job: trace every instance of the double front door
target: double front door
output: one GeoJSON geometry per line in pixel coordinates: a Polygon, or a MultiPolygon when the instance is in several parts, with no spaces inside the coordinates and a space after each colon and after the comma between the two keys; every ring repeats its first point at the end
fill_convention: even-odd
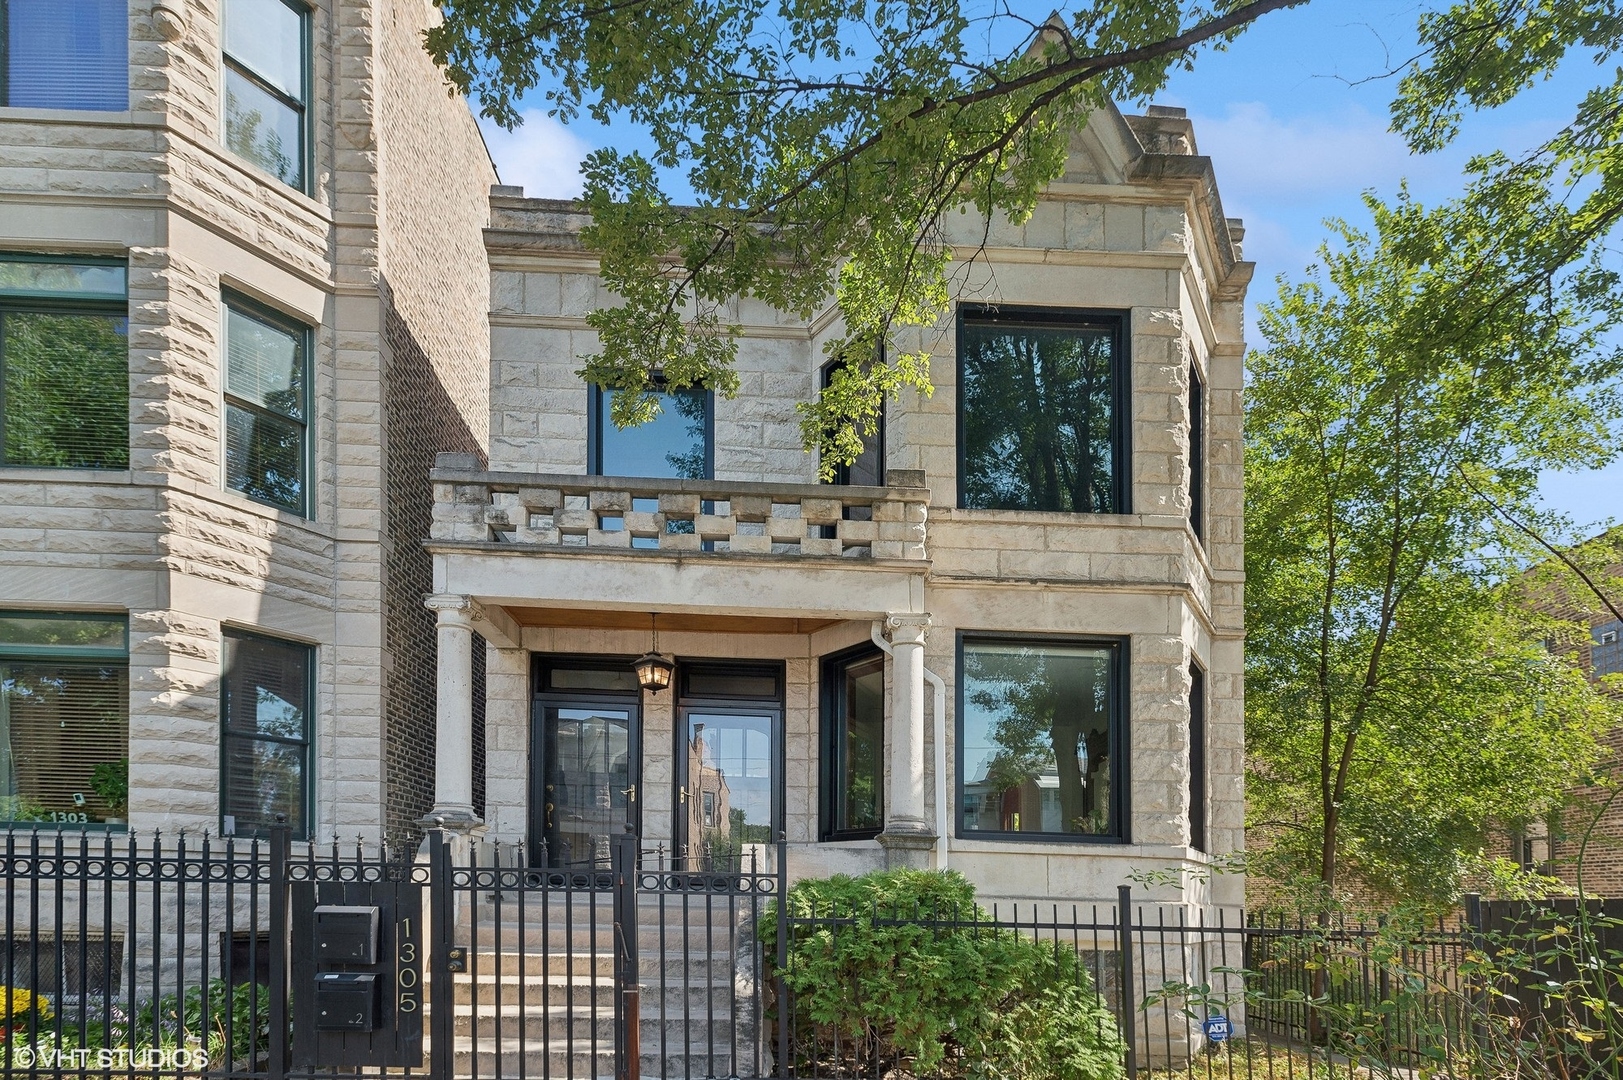
{"type": "MultiPolygon", "coordinates": [[[[643,829],[642,757],[644,753],[642,700],[627,662],[537,657],[531,734],[530,865],[560,867],[607,867],[612,837],[643,829]]],[[[780,832],[783,812],[782,668],[712,668],[703,664],[679,667],[673,688],[677,694],[671,743],[672,811],[669,846],[674,856],[710,866],[742,864],[780,832]]]]}

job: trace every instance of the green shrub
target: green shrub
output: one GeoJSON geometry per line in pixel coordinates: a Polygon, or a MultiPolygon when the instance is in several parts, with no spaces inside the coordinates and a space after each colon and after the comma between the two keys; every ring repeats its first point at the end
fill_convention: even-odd
{"type": "Polygon", "coordinates": [[[142,1005],[137,1014],[135,1029],[138,1046],[151,1046],[153,1031],[158,1033],[157,1046],[164,1047],[200,1044],[207,1050],[210,1061],[224,1066],[227,1054],[227,1014],[230,1014],[230,1060],[242,1066],[251,1062],[254,1055],[268,1053],[270,1030],[269,1014],[270,994],[268,987],[242,983],[230,989],[222,979],[214,978],[208,984],[208,1025],[204,1025],[203,992],[200,986],[187,987],[183,1002],[173,993],[164,995],[157,1003],[156,1016],[151,1002],[142,1005]]]}
{"type": "MultiPolygon", "coordinates": [[[[1123,1075],[1124,1045],[1115,1022],[1073,950],[1039,942],[1014,930],[983,925],[989,916],[975,904],[973,887],[957,873],[895,871],[803,881],[788,893],[789,914],[791,921],[787,965],[782,974],[795,1006],[796,1055],[806,1067],[839,1036],[846,1052],[878,1065],[879,1076],[893,1069],[918,1074],[937,1071],[946,1076],[993,1076],[1023,1080],[1115,1080],[1123,1075]]],[[[761,922],[761,941],[776,940],[776,907],[761,922]]]]}

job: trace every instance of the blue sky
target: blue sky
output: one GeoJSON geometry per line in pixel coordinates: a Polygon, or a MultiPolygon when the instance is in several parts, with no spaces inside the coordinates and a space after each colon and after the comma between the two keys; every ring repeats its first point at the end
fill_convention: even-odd
{"type": "MultiPolygon", "coordinates": [[[[1582,92],[1600,80],[1586,58],[1572,60],[1548,83],[1535,87],[1504,108],[1468,118],[1458,144],[1437,156],[1414,157],[1388,129],[1387,111],[1397,80],[1386,75],[1415,53],[1414,27],[1421,0],[1314,0],[1304,8],[1277,12],[1264,18],[1226,52],[1200,54],[1192,73],[1178,73],[1156,102],[1188,108],[1201,152],[1212,156],[1226,213],[1246,219],[1245,256],[1258,264],[1251,294],[1253,304],[1273,297],[1277,274],[1298,275],[1313,259],[1329,216],[1366,221],[1360,194],[1368,189],[1389,197],[1404,179],[1422,201],[1436,201],[1457,191],[1468,156],[1489,149],[1525,151],[1566,121],[1582,92]]],[[[530,196],[569,197],[579,193],[578,161],[595,146],[642,144],[637,132],[613,130],[585,121],[564,127],[550,118],[538,98],[517,133],[486,127],[487,140],[505,182],[523,185],[530,196]]],[[[1602,470],[1584,469],[1546,475],[1542,488],[1549,506],[1568,514],[1583,533],[1623,516],[1623,461],[1602,470]]]]}

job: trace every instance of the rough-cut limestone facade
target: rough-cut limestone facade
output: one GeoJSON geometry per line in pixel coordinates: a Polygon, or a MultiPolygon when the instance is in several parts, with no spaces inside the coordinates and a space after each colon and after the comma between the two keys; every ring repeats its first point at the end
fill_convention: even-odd
{"type": "Polygon", "coordinates": [[[125,255],[130,259],[130,470],[123,471],[0,469],[0,606],[129,612],[130,622],[131,825],[137,829],[218,824],[220,628],[228,624],[317,645],[314,788],[318,832],[402,831],[429,806],[421,746],[433,743],[433,636],[423,634],[430,565],[417,549],[431,509],[427,472],[434,450],[482,451],[486,438],[485,193],[495,176],[470,113],[447,90],[418,44],[436,10],[425,0],[317,0],[312,9],[312,195],[294,191],[223,150],[219,0],[170,1],[182,24],[173,41],[159,34],[148,0],[130,3],[130,110],[120,113],[0,109],[0,250],[125,255]],[[309,518],[270,509],[222,487],[221,287],[248,294],[314,327],[309,518]],[[406,766],[385,775],[386,759],[406,766]]]}
{"type": "MultiPolygon", "coordinates": [[[[965,301],[1124,310],[1129,315],[1131,371],[1131,514],[1100,516],[956,510],[956,373],[953,319],[899,343],[932,351],[933,397],[908,394],[888,405],[887,468],[921,471],[930,494],[920,610],[932,615],[924,663],[948,682],[946,731],[952,732],[956,641],[962,630],[1120,635],[1130,638],[1130,845],[1096,845],[952,839],[950,861],[994,896],[1111,898],[1130,871],[1207,862],[1189,847],[1189,663],[1197,660],[1208,672],[1209,849],[1223,854],[1243,847],[1241,325],[1250,265],[1239,261],[1237,225],[1222,218],[1208,160],[1195,155],[1189,121],[1168,111],[1125,119],[1107,110],[1075,139],[1072,167],[1022,226],[963,219],[948,224],[958,254],[957,295],[965,301]],[[1207,515],[1204,544],[1189,529],[1188,368],[1193,359],[1207,388],[1207,515]]],[[[587,472],[587,389],[575,372],[596,344],[583,316],[608,298],[577,238],[583,220],[569,205],[506,194],[491,199],[491,471],[579,475],[587,472]]],[[[559,599],[561,576],[615,585],[618,565],[651,585],[690,577],[704,559],[732,562],[736,586],[714,595],[669,592],[700,610],[709,603],[736,615],[791,576],[821,573],[803,556],[556,551],[543,555],[452,541],[484,533],[479,512],[443,473],[436,521],[437,589],[508,607],[591,606],[559,599]]],[[[835,313],[805,323],[745,300],[728,315],[745,328],[738,352],[739,394],[715,403],[716,480],[814,483],[816,463],[802,451],[794,404],[811,396],[835,313]]],[[[786,665],[786,828],[798,872],[872,867],[883,858],[876,842],[818,844],[818,658],[869,639],[870,621],[852,618],[812,633],[760,633],[741,618],[737,633],[661,632],[661,651],[680,656],[783,660],[786,665]]],[[[487,649],[487,820],[494,838],[520,841],[526,833],[530,652],[637,654],[649,647],[646,631],[518,626],[487,649]]],[[[671,836],[672,695],[644,695],[642,821],[648,842],[671,836]]],[[[1220,875],[1210,894],[1197,882],[1162,899],[1241,901],[1241,882],[1220,875]]],[[[926,707],[926,815],[934,820],[933,719],[926,707]]],[[[603,593],[601,607],[631,608],[603,593]]],[[[853,610],[873,606],[853,595],[853,610]]]]}

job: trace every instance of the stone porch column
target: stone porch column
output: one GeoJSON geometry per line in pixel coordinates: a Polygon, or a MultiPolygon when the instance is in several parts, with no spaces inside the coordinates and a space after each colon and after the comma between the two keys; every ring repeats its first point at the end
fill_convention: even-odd
{"type": "Polygon", "coordinates": [[[423,825],[465,833],[483,826],[473,807],[473,770],[472,747],[473,721],[472,651],[474,604],[470,597],[452,594],[432,594],[425,599],[426,606],[437,613],[438,643],[435,802],[423,825]]]}
{"type": "Polygon", "coordinates": [[[927,867],[936,839],[934,828],[925,816],[924,713],[925,704],[924,647],[931,618],[928,613],[892,613],[885,619],[893,652],[889,773],[884,830],[878,838],[887,853],[887,865],[894,867],[927,867]]]}

